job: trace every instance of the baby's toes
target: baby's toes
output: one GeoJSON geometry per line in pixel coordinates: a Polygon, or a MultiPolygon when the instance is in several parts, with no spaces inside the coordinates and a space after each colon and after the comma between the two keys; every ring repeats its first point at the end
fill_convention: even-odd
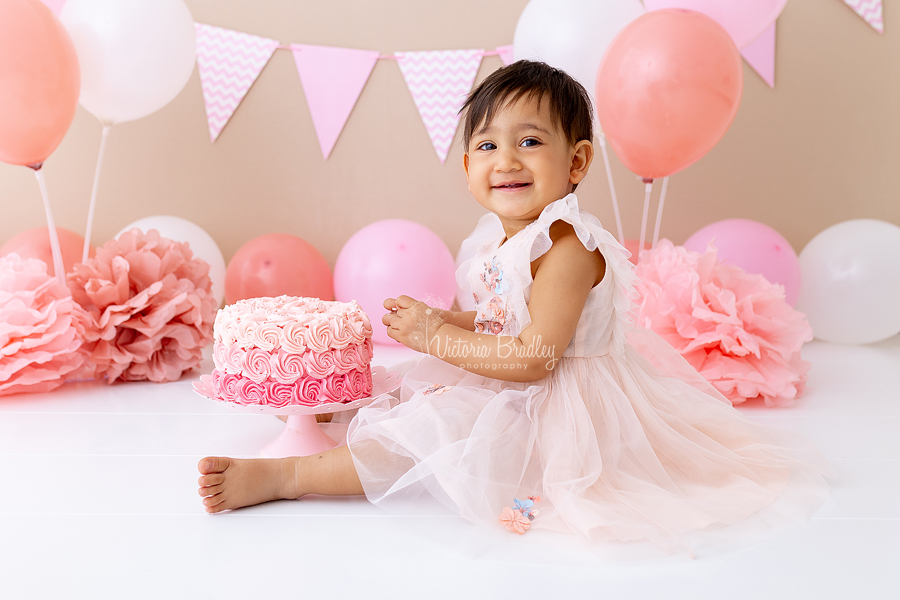
{"type": "Polygon", "coordinates": [[[200,487],[198,491],[201,496],[205,497],[209,497],[214,496],[221,493],[224,489],[224,485],[216,485],[212,486],[200,487]]]}
{"type": "Polygon", "coordinates": [[[224,457],[205,457],[198,463],[198,469],[202,474],[222,473],[231,465],[231,459],[224,457]]]}
{"type": "Polygon", "coordinates": [[[215,485],[221,485],[225,480],[225,475],[222,473],[212,473],[214,474],[204,475],[198,479],[198,483],[200,487],[207,487],[215,485]]]}
{"type": "Polygon", "coordinates": [[[224,497],[226,494],[220,493],[215,496],[204,498],[203,503],[207,513],[216,513],[229,509],[224,497]]]}

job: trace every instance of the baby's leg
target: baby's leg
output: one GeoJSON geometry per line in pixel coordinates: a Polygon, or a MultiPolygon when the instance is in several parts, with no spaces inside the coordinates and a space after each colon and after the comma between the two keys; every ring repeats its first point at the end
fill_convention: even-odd
{"type": "Polygon", "coordinates": [[[364,491],[358,477],[348,447],[342,446],[314,456],[277,459],[234,459],[222,457],[207,457],[201,460],[198,467],[202,475],[199,480],[199,494],[204,497],[203,503],[209,514],[280,499],[295,499],[307,494],[336,495],[363,495],[364,491]]]}

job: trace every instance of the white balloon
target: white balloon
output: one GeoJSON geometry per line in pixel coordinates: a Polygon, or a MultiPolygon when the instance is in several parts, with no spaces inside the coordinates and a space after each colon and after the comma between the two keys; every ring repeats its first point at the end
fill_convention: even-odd
{"type": "Polygon", "coordinates": [[[607,47],[623,28],[645,12],[640,0],[531,0],[522,12],[516,27],[513,46],[515,59],[540,60],[565,71],[581,83],[593,99],[597,72],[607,47]]]}
{"type": "Polygon", "coordinates": [[[796,309],[806,313],[816,338],[824,341],[849,344],[865,344],[884,340],[900,333],[900,227],[886,222],[872,219],[858,219],[840,223],[822,231],[810,241],[800,254],[801,286],[796,309]]]}
{"type": "Polygon", "coordinates": [[[221,305],[225,294],[225,284],[226,266],[224,257],[215,241],[207,232],[197,225],[187,220],[178,217],[161,215],[148,217],[136,221],[128,225],[116,234],[116,239],[123,233],[136,228],[145,233],[153,228],[163,237],[180,242],[187,242],[195,258],[202,259],[210,265],[210,270],[209,274],[212,286],[212,293],[217,305],[221,305]]]}
{"type": "Polygon", "coordinates": [[[194,20],[183,0],[68,0],[59,15],[74,43],[80,64],[82,81],[80,103],[105,124],[109,125],[141,118],[159,110],[177,96],[191,76],[196,56],[194,20]]]}

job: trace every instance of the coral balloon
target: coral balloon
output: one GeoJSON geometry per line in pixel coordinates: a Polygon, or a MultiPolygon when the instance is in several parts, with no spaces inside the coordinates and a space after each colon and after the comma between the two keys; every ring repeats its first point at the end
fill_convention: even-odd
{"type": "Polygon", "coordinates": [[[228,264],[225,282],[225,297],[228,304],[247,298],[286,295],[318,298],[329,301],[334,299],[332,274],[327,262],[315,247],[299,237],[287,234],[268,234],[253,239],[242,246],[228,264]]]}
{"type": "Polygon", "coordinates": [[[141,118],[157,111],[166,105],[180,93],[193,71],[196,55],[195,26],[190,11],[182,0],[68,0],[60,13],[60,17],[71,35],[78,53],[83,75],[80,99],[82,105],[104,123],[110,125],[141,118]]]}
{"type": "Polygon", "coordinates": [[[206,262],[209,266],[209,277],[211,281],[211,291],[217,306],[221,305],[225,295],[226,262],[223,255],[214,239],[204,229],[190,221],[179,217],[164,215],[157,215],[138,220],[128,225],[116,234],[116,239],[124,233],[133,229],[138,229],[145,233],[155,229],[161,236],[175,241],[188,243],[193,256],[206,262]]]}
{"type": "Polygon", "coordinates": [[[456,290],[454,257],[440,238],[425,226],[408,220],[390,219],[376,222],[364,227],[352,236],[343,247],[336,262],[334,281],[336,298],[341,301],[356,300],[368,315],[373,326],[373,341],[385,344],[398,344],[386,334],[386,329],[381,323],[381,318],[386,312],[383,306],[384,299],[406,295],[438,308],[449,309],[452,305],[456,290]]]}
{"type": "MultiPolygon", "coordinates": [[[[626,239],[624,242],[624,246],[627,251],[631,253],[629,259],[631,263],[637,265],[640,253],[639,251],[640,245],[640,240],[630,239],[626,239]]],[[[652,248],[651,242],[645,242],[643,250],[648,250],[652,248]]]]}
{"type": "Polygon", "coordinates": [[[826,229],[813,238],[801,252],[799,259],[803,282],[796,308],[806,313],[816,338],[830,342],[849,344],[868,344],[886,339],[900,334],[900,227],[883,221],[868,219],[858,219],[840,223],[826,229]]]}
{"type": "Polygon", "coordinates": [[[62,24],[49,8],[38,0],[0,0],[0,161],[16,165],[40,165],[59,145],[71,125],[77,108],[80,86],[80,71],[74,45],[62,24]]]}
{"type": "MultiPolygon", "coordinates": [[[[0,247],[0,256],[5,256],[14,252],[24,259],[32,258],[42,260],[47,266],[48,275],[56,275],[53,263],[49,231],[48,227],[40,227],[21,232],[9,240],[0,247]]],[[[84,238],[80,235],[65,228],[56,228],[62,254],[65,271],[70,272],[75,264],[81,262],[84,243],[84,238]]],[[[95,249],[92,245],[89,256],[94,256],[95,249]]]]}
{"type": "Polygon", "coordinates": [[[701,254],[705,253],[709,243],[714,242],[719,260],[739,267],[748,273],[762,275],[771,283],[781,284],[784,288],[786,300],[791,306],[795,306],[800,290],[800,267],[797,255],[788,241],[774,229],[760,222],[744,219],[729,219],[709,224],[696,232],[683,244],[686,249],[701,254]]]}
{"type": "Polygon", "coordinates": [[[722,138],[737,112],[742,90],[742,67],[740,53],[727,32],[711,18],[695,11],[667,9],[647,13],[626,26],[611,44],[597,74],[595,95],[598,118],[617,155],[628,168],[640,176],[651,179],[670,175],[696,162],[722,138]]]}
{"type": "Polygon", "coordinates": [[[688,9],[700,12],[714,19],[728,31],[737,47],[743,49],[752,43],[775,21],[782,11],[788,0],[644,0],[644,5],[648,11],[670,8],[688,9]]]}

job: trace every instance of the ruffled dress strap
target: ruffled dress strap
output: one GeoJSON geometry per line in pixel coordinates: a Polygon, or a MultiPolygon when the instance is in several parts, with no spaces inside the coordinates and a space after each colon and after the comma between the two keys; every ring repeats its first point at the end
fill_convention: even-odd
{"type": "Polygon", "coordinates": [[[463,290],[470,290],[469,273],[473,266],[473,262],[487,245],[498,242],[504,235],[502,224],[496,214],[488,213],[481,217],[475,229],[461,244],[458,256],[468,257],[457,266],[456,279],[458,287],[463,290]]]}
{"type": "MultiPolygon", "coordinates": [[[[634,266],[629,260],[630,253],[604,228],[596,217],[580,209],[575,195],[571,194],[545,207],[538,219],[521,232],[522,239],[518,242],[516,250],[516,271],[522,281],[526,293],[515,299],[517,312],[520,316],[520,332],[532,322],[526,306],[530,297],[531,275],[531,262],[548,252],[552,245],[549,231],[552,224],[562,220],[572,226],[578,238],[587,250],[592,252],[599,249],[606,262],[606,272],[602,281],[590,291],[593,296],[602,287],[610,286],[612,304],[608,322],[597,325],[610,327],[610,338],[609,351],[620,355],[624,350],[627,332],[634,324],[634,310],[638,296],[636,289],[637,279],[634,266]]],[[[583,323],[591,321],[583,316],[578,327],[583,330],[583,323]]],[[[586,306],[585,311],[591,311],[593,307],[586,306]]]]}

